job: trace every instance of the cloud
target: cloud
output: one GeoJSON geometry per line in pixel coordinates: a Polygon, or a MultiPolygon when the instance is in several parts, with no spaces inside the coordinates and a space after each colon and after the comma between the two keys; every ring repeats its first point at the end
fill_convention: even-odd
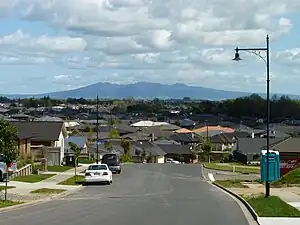
{"type": "MultiPolygon", "coordinates": [[[[289,17],[289,13],[300,12],[300,2],[295,0],[282,1],[278,0],[213,0],[207,1],[199,0],[182,1],[178,0],[26,0],[2,0],[0,4],[0,16],[28,22],[38,22],[53,29],[57,34],[37,36],[26,32],[21,28],[13,33],[9,33],[0,38],[0,63],[8,65],[19,64],[42,64],[49,68],[53,65],[57,74],[52,73],[49,79],[54,82],[63,84],[70,80],[70,85],[77,86],[81,82],[111,81],[116,82],[154,81],[165,83],[180,82],[188,84],[206,85],[211,87],[224,89],[250,87],[259,86],[263,83],[261,74],[264,69],[255,57],[245,54],[241,55],[245,60],[237,65],[231,60],[234,53],[233,48],[237,45],[242,46],[265,45],[265,34],[269,34],[272,42],[280,39],[289,34],[293,28],[293,24],[289,17]]],[[[297,65],[299,52],[293,49],[272,54],[272,58],[284,65],[297,65]]]]}

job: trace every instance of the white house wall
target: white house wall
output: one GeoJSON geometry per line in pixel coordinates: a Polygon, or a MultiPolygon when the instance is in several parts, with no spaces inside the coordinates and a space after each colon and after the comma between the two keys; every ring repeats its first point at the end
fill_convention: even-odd
{"type": "Polygon", "coordinates": [[[59,147],[60,149],[60,158],[62,163],[64,156],[64,138],[63,133],[61,130],[58,141],[55,141],[54,146],[55,147],[59,147]]]}

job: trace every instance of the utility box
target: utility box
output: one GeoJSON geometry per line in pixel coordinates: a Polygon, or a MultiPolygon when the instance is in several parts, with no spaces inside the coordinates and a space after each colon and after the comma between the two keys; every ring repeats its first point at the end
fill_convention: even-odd
{"type": "MultiPolygon", "coordinates": [[[[279,152],[277,151],[270,150],[269,153],[269,182],[275,181],[279,179],[280,179],[280,159],[279,152]]],[[[267,182],[267,150],[263,150],[261,151],[260,160],[260,165],[261,181],[267,182]]]]}

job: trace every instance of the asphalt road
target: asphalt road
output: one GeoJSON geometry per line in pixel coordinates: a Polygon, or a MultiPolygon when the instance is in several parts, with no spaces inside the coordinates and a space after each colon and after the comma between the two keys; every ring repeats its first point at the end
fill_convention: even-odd
{"type": "Polygon", "coordinates": [[[53,201],[27,207],[11,211],[0,213],[0,225],[7,225],[17,224],[26,225],[81,225],[86,224],[90,225],[97,224],[114,225],[118,224],[127,225],[200,225],[249,225],[242,211],[239,206],[231,197],[204,181],[204,179],[201,175],[201,167],[197,165],[153,164],[141,164],[139,165],[128,165],[124,166],[122,173],[115,176],[113,184],[109,186],[88,186],[78,192],[53,201]]]}

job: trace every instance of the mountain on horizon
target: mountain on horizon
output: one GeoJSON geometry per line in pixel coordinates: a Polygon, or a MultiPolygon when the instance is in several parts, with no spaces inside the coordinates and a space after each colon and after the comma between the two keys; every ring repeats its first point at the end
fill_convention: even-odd
{"type": "MultiPolygon", "coordinates": [[[[3,95],[12,98],[20,98],[33,97],[37,98],[41,97],[48,96],[52,98],[62,99],[71,98],[84,98],[88,99],[95,98],[98,93],[99,98],[106,99],[122,99],[128,97],[132,97],[140,99],[151,99],[155,98],[166,99],[181,99],[185,97],[188,97],[192,99],[198,99],[217,100],[232,99],[245,96],[251,95],[251,93],[244,92],[230,91],[220,90],[209,88],[190,86],[183,84],[178,83],[170,85],[166,84],[143,82],[139,82],[132,84],[114,84],[105,82],[105,83],[100,82],[93,84],[87,86],[71,90],[62,91],[39,94],[35,94],[31,95],[30,94],[14,95],[3,95]]],[[[299,96],[293,95],[292,97],[290,94],[290,97],[299,99],[299,96]]],[[[264,98],[265,94],[259,94],[264,98]]]]}

